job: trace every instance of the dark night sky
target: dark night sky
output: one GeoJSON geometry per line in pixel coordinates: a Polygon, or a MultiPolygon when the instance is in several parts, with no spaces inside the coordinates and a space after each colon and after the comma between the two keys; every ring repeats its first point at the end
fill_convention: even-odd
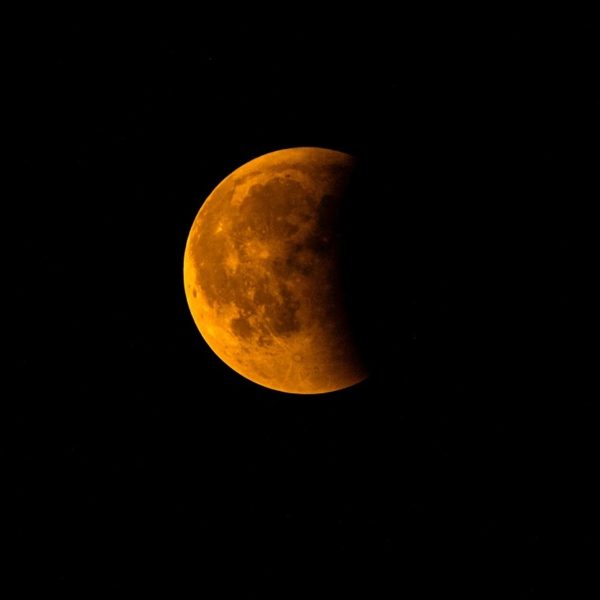
{"type": "Polygon", "coordinates": [[[597,169],[598,29],[592,21],[469,22],[457,16],[437,22],[355,14],[333,19],[305,14],[271,25],[255,16],[229,22],[198,15],[110,19],[67,18],[27,25],[12,47],[11,125],[16,132],[18,191],[6,207],[10,289],[8,379],[2,410],[1,458],[9,510],[5,513],[20,584],[64,591],[182,588],[213,598],[345,597],[354,589],[362,597],[428,597],[442,590],[482,598],[536,598],[557,585],[584,599],[591,562],[592,403],[580,385],[577,332],[581,326],[579,287],[584,224],[598,192],[591,173],[597,169]],[[362,385],[325,397],[296,397],[269,391],[238,377],[207,348],[193,324],[183,293],[182,260],[187,233],[203,200],[223,177],[245,162],[268,151],[301,145],[328,147],[357,154],[364,166],[363,197],[348,217],[362,299],[370,308],[369,335],[374,347],[375,374],[362,385]],[[562,558],[566,550],[578,565],[572,573],[562,558]]]}

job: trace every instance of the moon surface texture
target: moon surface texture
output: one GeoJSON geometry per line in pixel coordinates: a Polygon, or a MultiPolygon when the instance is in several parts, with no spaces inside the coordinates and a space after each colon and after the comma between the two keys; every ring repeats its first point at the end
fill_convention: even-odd
{"type": "Polygon", "coordinates": [[[341,265],[342,252],[339,222],[344,199],[355,165],[354,158],[345,153],[319,148],[294,148],[269,153],[244,164],[221,182],[202,205],[190,230],[184,257],[184,283],[186,296],[195,324],[210,347],[232,369],[255,383],[283,392],[302,394],[326,393],[354,385],[368,376],[352,332],[344,299],[341,265]]]}

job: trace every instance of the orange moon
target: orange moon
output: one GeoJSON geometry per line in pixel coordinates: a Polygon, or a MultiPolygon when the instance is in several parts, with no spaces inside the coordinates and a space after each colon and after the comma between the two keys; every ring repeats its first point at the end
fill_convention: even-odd
{"type": "Polygon", "coordinates": [[[186,298],[196,325],[208,345],[228,366],[251,381],[275,390],[299,394],[319,394],[347,388],[365,379],[368,374],[350,327],[342,289],[340,216],[346,191],[356,165],[353,157],[345,153],[319,148],[292,148],[263,155],[241,166],[222,181],[201,206],[189,233],[184,256],[184,282],[186,298]]]}

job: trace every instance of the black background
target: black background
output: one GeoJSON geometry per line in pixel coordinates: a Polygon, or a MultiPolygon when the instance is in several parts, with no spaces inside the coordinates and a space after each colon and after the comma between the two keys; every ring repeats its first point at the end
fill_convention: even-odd
{"type": "Polygon", "coordinates": [[[4,224],[13,311],[7,313],[9,379],[2,408],[2,454],[11,573],[20,585],[87,595],[94,590],[188,591],[207,598],[428,597],[441,592],[478,597],[538,598],[556,587],[591,598],[593,395],[580,384],[587,363],[574,336],[581,328],[582,242],[598,192],[593,176],[597,164],[598,28],[592,20],[505,19],[452,14],[421,17],[347,11],[334,17],[308,12],[230,17],[203,14],[69,17],[25,21],[11,47],[8,123],[14,129],[17,185],[7,201],[4,224]],[[374,375],[361,385],[329,396],[295,397],[261,388],[231,372],[206,346],[191,320],[182,287],[182,262],[187,233],[202,202],[221,179],[243,163],[268,151],[295,146],[322,146],[359,156],[364,178],[344,223],[354,259],[358,303],[366,311],[374,375]]]}

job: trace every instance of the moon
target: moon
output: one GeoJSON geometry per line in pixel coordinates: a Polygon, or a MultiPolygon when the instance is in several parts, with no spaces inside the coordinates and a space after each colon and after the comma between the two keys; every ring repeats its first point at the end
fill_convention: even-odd
{"type": "Polygon", "coordinates": [[[281,150],[265,154],[239,167],[217,186],[202,205],[189,232],[184,255],[184,289],[193,320],[207,344],[228,366],[249,380],[271,389],[296,394],[321,394],[347,388],[364,380],[368,374],[351,327],[342,284],[342,242],[339,221],[356,160],[348,154],[328,149],[306,147],[281,150]]]}

